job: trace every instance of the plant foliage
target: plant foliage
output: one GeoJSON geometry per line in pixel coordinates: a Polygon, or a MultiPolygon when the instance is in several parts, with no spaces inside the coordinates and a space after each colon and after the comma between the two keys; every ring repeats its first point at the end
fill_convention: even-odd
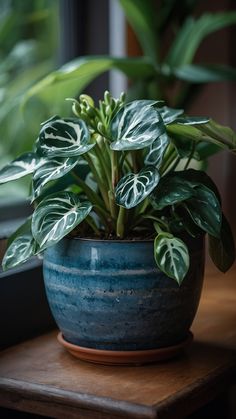
{"type": "Polygon", "coordinates": [[[55,116],[42,124],[33,152],[24,154],[2,169],[0,173],[0,182],[5,183],[30,174],[32,179],[32,198],[35,208],[33,215],[11,238],[3,262],[4,269],[16,266],[34,254],[38,254],[59,241],[70,233],[105,238],[115,238],[124,239],[131,236],[154,239],[154,255],[158,268],[180,285],[187,273],[190,265],[188,247],[184,240],[185,234],[195,237],[208,233],[211,258],[223,272],[232,265],[235,257],[233,240],[229,225],[222,213],[220,196],[215,185],[206,173],[192,169],[191,164],[199,156],[195,152],[203,144],[216,144],[224,148],[235,150],[235,134],[229,128],[223,127],[206,118],[188,117],[183,110],[170,108],[160,101],[143,100],[126,103],[124,93],[116,100],[106,91],[103,100],[96,106],[92,98],[82,94],[78,100],[72,99],[73,118],[62,118],[55,116]],[[64,187],[63,182],[69,172],[71,182],[64,187]],[[88,168],[86,176],[83,166],[88,168]]]}

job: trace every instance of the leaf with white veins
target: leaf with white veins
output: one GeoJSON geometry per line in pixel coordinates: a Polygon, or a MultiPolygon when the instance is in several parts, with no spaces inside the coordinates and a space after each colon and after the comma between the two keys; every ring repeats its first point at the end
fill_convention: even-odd
{"type": "Polygon", "coordinates": [[[4,270],[6,270],[17,266],[27,261],[30,257],[34,255],[37,245],[32,235],[31,228],[31,218],[29,218],[24,224],[20,226],[16,232],[10,238],[8,247],[3,259],[2,265],[4,270]]]}
{"type": "Polygon", "coordinates": [[[40,131],[37,143],[37,151],[44,156],[51,158],[52,157],[73,157],[81,155],[90,150],[95,144],[89,144],[90,134],[85,122],[76,118],[67,118],[63,119],[57,116],[55,116],[44,123],[40,131]]]}
{"type": "Polygon", "coordinates": [[[148,165],[154,165],[158,168],[160,167],[162,162],[165,151],[170,142],[168,135],[164,133],[154,141],[151,145],[148,153],[145,158],[145,164],[148,165]]]}
{"type": "Polygon", "coordinates": [[[78,161],[78,157],[74,157],[64,158],[57,157],[50,159],[45,159],[42,165],[35,171],[33,179],[33,198],[36,199],[40,195],[43,188],[47,183],[58,178],[62,177],[73,169],[76,165],[78,161]]]}
{"type": "Polygon", "coordinates": [[[128,209],[134,207],[144,200],[153,190],[159,182],[160,177],[157,169],[153,166],[143,168],[138,174],[131,173],[125,176],[121,179],[117,185],[115,192],[116,203],[128,209]]]}
{"type": "Polygon", "coordinates": [[[158,104],[160,101],[139,100],[131,102],[121,108],[114,117],[111,122],[111,136],[112,142],[110,146],[112,150],[133,150],[142,149],[152,144],[154,140],[165,132],[165,126],[158,110],[154,105],[158,104]]]}
{"type": "Polygon", "coordinates": [[[88,202],[80,202],[78,195],[67,191],[62,191],[54,194],[41,201],[35,210],[32,219],[32,233],[35,239],[39,243],[41,250],[56,243],[60,240],[76,227],[80,223],[83,221],[92,209],[92,204],[88,202]]]}
{"type": "Polygon", "coordinates": [[[181,240],[168,233],[159,233],[155,240],[154,245],[154,255],[158,268],[168,276],[175,279],[180,286],[182,282],[188,271],[190,262],[189,257],[188,249],[184,242],[181,240]]]}
{"type": "Polygon", "coordinates": [[[32,173],[38,165],[40,161],[39,157],[34,153],[29,152],[31,153],[25,153],[20,156],[8,164],[0,170],[0,184],[15,180],[25,176],[32,173]]]}

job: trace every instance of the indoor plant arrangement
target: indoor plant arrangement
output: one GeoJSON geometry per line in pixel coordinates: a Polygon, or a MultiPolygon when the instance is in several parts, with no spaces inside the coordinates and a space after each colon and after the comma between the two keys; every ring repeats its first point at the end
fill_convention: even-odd
{"type": "Polygon", "coordinates": [[[88,348],[87,353],[98,350],[136,352],[142,355],[137,361],[143,361],[143,353],[154,351],[154,360],[161,348],[180,344],[188,340],[188,332],[198,306],[203,276],[204,256],[203,237],[208,234],[210,255],[218,268],[225,273],[235,260],[233,237],[228,222],[222,213],[220,196],[215,185],[205,172],[194,169],[194,164],[205,156],[206,149],[212,144],[220,148],[235,149],[236,139],[235,134],[230,128],[224,127],[207,118],[186,116],[183,110],[168,108],[162,101],[138,100],[126,104],[124,93],[116,100],[107,91],[97,107],[90,96],[81,95],[79,100],[71,99],[75,118],[62,118],[55,116],[43,123],[33,151],[22,155],[0,171],[0,184],[30,174],[32,175],[32,201],[35,208],[33,214],[9,240],[9,244],[3,262],[3,268],[8,269],[25,261],[33,255],[44,253],[44,267],[46,291],[53,314],[63,334],[62,342],[79,348],[81,357],[81,349],[88,348]],[[70,172],[70,183],[63,187],[63,178],[67,177],[70,172]],[[57,186],[57,192],[51,190],[51,185],[57,186]]]}

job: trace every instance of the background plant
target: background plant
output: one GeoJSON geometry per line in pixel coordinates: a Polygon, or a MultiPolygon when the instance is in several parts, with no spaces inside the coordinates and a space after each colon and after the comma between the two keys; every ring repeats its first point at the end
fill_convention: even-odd
{"type": "MultiPolygon", "coordinates": [[[[2,0],[0,6],[0,56],[1,60],[0,69],[0,166],[1,166],[18,154],[28,150],[32,147],[32,140],[38,129],[38,121],[46,119],[50,111],[48,106],[37,101],[32,100],[30,108],[26,110],[23,114],[20,108],[20,104],[25,93],[30,87],[55,67],[56,58],[55,54],[57,41],[57,0],[51,0],[17,1],[19,0],[2,0]]],[[[25,195],[26,187],[23,182],[12,189],[12,195],[25,195]]],[[[3,198],[9,191],[2,188],[0,194],[3,198]]]]}
{"type": "Polygon", "coordinates": [[[236,134],[229,128],[223,127],[208,118],[186,116],[183,110],[170,108],[164,105],[163,101],[139,100],[125,104],[123,94],[116,100],[107,91],[97,107],[88,95],[81,95],[79,100],[71,99],[75,118],[62,118],[55,116],[43,123],[33,151],[22,155],[0,171],[0,184],[31,174],[32,178],[32,200],[35,206],[34,214],[10,239],[8,248],[3,261],[4,270],[15,266],[56,243],[69,233],[81,236],[107,238],[147,238],[154,239],[154,255],[158,267],[170,277],[181,283],[189,268],[188,236],[196,237],[208,232],[211,258],[222,271],[226,271],[234,261],[234,244],[232,235],[227,221],[222,213],[220,197],[216,187],[206,173],[189,168],[193,160],[201,160],[204,149],[208,144],[234,151],[236,143],[236,134]],[[62,182],[69,172],[71,176],[71,184],[64,189],[62,182]],[[59,191],[51,194],[50,185],[59,182],[59,191]]]}

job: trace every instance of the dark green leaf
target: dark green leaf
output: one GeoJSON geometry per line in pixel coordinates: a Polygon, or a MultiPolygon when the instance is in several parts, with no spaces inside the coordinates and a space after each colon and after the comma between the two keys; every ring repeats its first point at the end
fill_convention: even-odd
{"type": "Polygon", "coordinates": [[[36,248],[37,246],[31,232],[31,217],[21,226],[19,228],[10,238],[8,242],[8,247],[3,259],[2,265],[4,270],[6,270],[17,266],[23,263],[29,259],[29,258],[35,254],[36,248]]]}
{"type": "Polygon", "coordinates": [[[160,233],[156,238],[154,244],[154,255],[158,268],[168,276],[175,279],[180,286],[182,282],[188,271],[189,267],[189,255],[187,247],[183,241],[167,233],[160,233]]]}
{"type": "Polygon", "coordinates": [[[159,112],[154,106],[159,101],[138,100],[129,103],[120,109],[111,122],[111,139],[112,137],[111,149],[116,150],[133,150],[142,149],[152,144],[156,138],[165,133],[165,126],[159,112]]]}
{"type": "Polygon", "coordinates": [[[165,106],[158,109],[161,114],[163,120],[165,124],[166,125],[171,123],[175,121],[178,117],[184,113],[184,110],[182,109],[176,109],[165,106]]]}
{"type": "Polygon", "coordinates": [[[160,168],[166,149],[170,142],[168,135],[164,133],[155,140],[154,141],[151,145],[148,153],[145,158],[145,164],[148,165],[155,165],[156,168],[160,168]]]}
{"type": "Polygon", "coordinates": [[[157,210],[161,210],[167,206],[173,205],[180,202],[190,198],[194,195],[194,191],[191,183],[177,176],[176,172],[173,176],[167,176],[162,178],[159,183],[154,192],[150,198],[152,206],[157,210]]]}
{"type": "Polygon", "coordinates": [[[83,221],[92,209],[92,205],[88,202],[80,202],[78,195],[71,192],[64,191],[56,193],[41,201],[35,210],[32,219],[32,234],[40,246],[41,250],[54,244],[60,240],[76,227],[79,223],[83,221]]]}
{"type": "Polygon", "coordinates": [[[0,184],[18,179],[32,173],[35,169],[39,163],[39,159],[35,153],[24,153],[24,154],[20,156],[16,159],[8,164],[0,170],[0,184]]]}
{"type": "Polygon", "coordinates": [[[73,157],[81,155],[85,153],[92,148],[96,144],[89,144],[90,134],[85,122],[77,118],[68,118],[62,119],[56,116],[45,122],[41,128],[37,144],[37,151],[48,158],[55,157],[73,157]]]}
{"type": "Polygon", "coordinates": [[[40,195],[43,188],[47,183],[51,181],[62,177],[74,168],[78,162],[78,157],[61,158],[57,157],[52,159],[45,159],[42,165],[35,171],[33,179],[33,198],[36,199],[40,195]]]}
{"type": "Polygon", "coordinates": [[[212,191],[207,187],[203,185],[198,185],[194,190],[194,198],[189,199],[188,201],[183,204],[188,211],[194,222],[204,231],[215,237],[219,237],[221,229],[221,222],[222,216],[220,204],[213,191],[212,191]]]}
{"type": "Polygon", "coordinates": [[[119,182],[116,188],[115,192],[115,196],[117,204],[126,208],[129,209],[134,207],[144,200],[153,190],[159,182],[159,174],[157,169],[153,166],[143,168],[138,174],[131,173],[123,177],[119,182]]]}
{"type": "Polygon", "coordinates": [[[209,253],[213,262],[217,267],[220,271],[225,272],[232,266],[235,260],[235,248],[233,235],[229,224],[227,220],[223,214],[222,217],[222,225],[219,239],[210,235],[209,238],[209,253]]]}

